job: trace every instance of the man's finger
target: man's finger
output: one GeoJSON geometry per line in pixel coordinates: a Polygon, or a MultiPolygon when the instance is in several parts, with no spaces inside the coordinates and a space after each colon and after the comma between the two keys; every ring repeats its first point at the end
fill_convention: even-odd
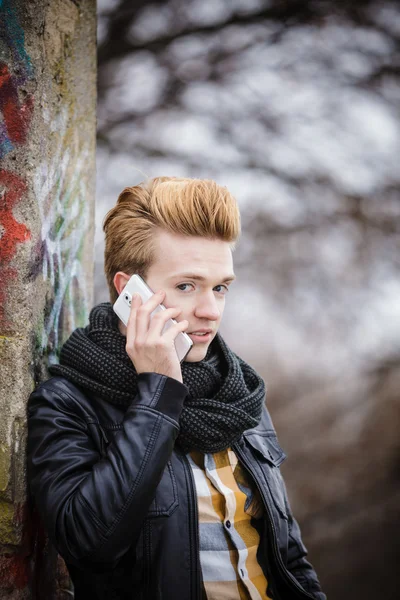
{"type": "Polygon", "coordinates": [[[132,297],[130,313],[127,325],[127,343],[136,336],[136,320],[137,310],[140,306],[142,304],[142,300],[140,294],[134,293],[132,297]]]}
{"type": "Polygon", "coordinates": [[[155,294],[148,299],[145,303],[138,307],[137,311],[136,326],[136,334],[138,338],[144,340],[147,336],[149,328],[150,322],[150,316],[153,311],[160,305],[165,296],[165,292],[160,291],[155,294]]]}
{"type": "Polygon", "coordinates": [[[181,332],[185,331],[188,327],[189,323],[187,320],[183,320],[173,325],[167,330],[163,336],[164,337],[166,341],[172,340],[174,341],[180,332],[181,332]]]}
{"type": "Polygon", "coordinates": [[[159,311],[152,317],[151,322],[149,328],[149,334],[153,338],[157,338],[162,335],[165,326],[169,319],[177,318],[182,311],[179,307],[175,307],[159,311]]]}

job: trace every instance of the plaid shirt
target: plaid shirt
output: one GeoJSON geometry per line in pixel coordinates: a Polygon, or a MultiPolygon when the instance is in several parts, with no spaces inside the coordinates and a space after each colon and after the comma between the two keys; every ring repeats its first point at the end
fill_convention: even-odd
{"type": "Polygon", "coordinates": [[[210,600],[264,600],[270,598],[266,593],[267,581],[256,557],[260,539],[258,532],[251,524],[251,517],[259,518],[263,510],[262,503],[257,492],[249,485],[248,476],[239,463],[234,452],[230,449],[214,454],[204,454],[193,451],[188,456],[192,469],[196,487],[198,502],[200,549],[200,558],[206,598],[210,600]]]}

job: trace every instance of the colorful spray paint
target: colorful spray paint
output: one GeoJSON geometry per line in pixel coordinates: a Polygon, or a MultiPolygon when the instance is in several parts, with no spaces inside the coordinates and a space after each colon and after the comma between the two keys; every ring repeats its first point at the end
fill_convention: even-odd
{"type": "MultiPolygon", "coordinates": [[[[29,58],[25,50],[24,39],[24,32],[19,24],[15,8],[9,0],[3,0],[0,4],[0,22],[1,56],[8,57],[9,65],[0,59],[0,112],[2,116],[0,123],[0,159],[20,145],[26,143],[33,110],[33,96],[26,92],[25,85],[33,76],[33,69],[29,58]],[[23,95],[25,100],[20,100],[23,95]]],[[[18,245],[30,239],[30,233],[28,228],[14,218],[13,212],[18,203],[22,201],[26,190],[26,183],[15,173],[2,169],[0,173],[0,328],[0,334],[6,334],[12,326],[9,319],[5,315],[4,309],[7,299],[7,289],[10,282],[15,280],[17,272],[12,264],[18,245]]]]}
{"type": "Polygon", "coordinates": [[[58,116],[47,126],[57,132],[57,143],[49,160],[41,163],[34,174],[33,185],[40,213],[41,233],[34,255],[41,258],[32,265],[31,274],[39,276],[38,267],[42,266],[40,274],[50,285],[53,293],[48,306],[38,342],[42,352],[46,353],[51,362],[55,361],[62,341],[65,336],[65,319],[68,318],[68,330],[73,329],[84,321],[89,309],[89,303],[82,263],[84,244],[90,225],[90,205],[86,202],[87,190],[84,171],[89,155],[89,149],[84,146],[79,148],[74,131],[70,131],[70,116],[67,110],[62,110],[58,116]]]}
{"type": "Polygon", "coordinates": [[[44,3],[39,0],[0,0],[0,374],[0,597],[12,600],[40,599],[57,600],[72,594],[64,564],[47,538],[40,519],[28,502],[25,460],[27,430],[26,417],[26,401],[39,378],[46,377],[47,362],[56,360],[62,342],[76,326],[85,325],[92,299],[93,263],[93,224],[95,133],[95,89],[96,81],[95,0],[54,0],[44,3]]]}
{"type": "Polygon", "coordinates": [[[32,95],[25,90],[26,83],[33,78],[33,70],[31,62],[25,48],[25,38],[23,29],[20,25],[15,7],[11,0],[3,0],[0,4],[0,35],[2,42],[2,46],[6,48],[7,52],[2,52],[9,55],[10,65],[0,60],[0,111],[3,117],[0,127],[0,159],[20,144],[25,144],[32,116],[34,100],[32,95]]]}
{"type": "Polygon", "coordinates": [[[14,259],[18,245],[30,239],[31,235],[29,230],[25,224],[17,222],[13,215],[13,209],[22,199],[26,191],[26,183],[17,175],[5,170],[0,170],[0,226],[2,233],[0,240],[0,331],[4,334],[11,326],[4,314],[4,308],[6,301],[6,292],[9,282],[16,279],[17,273],[16,269],[10,265],[14,259]]]}

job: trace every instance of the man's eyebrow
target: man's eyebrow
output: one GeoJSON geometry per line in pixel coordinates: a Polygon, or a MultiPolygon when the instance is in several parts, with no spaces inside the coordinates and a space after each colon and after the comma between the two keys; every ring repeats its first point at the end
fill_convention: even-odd
{"type": "MultiPolygon", "coordinates": [[[[207,279],[206,278],[198,274],[194,273],[177,273],[171,276],[167,279],[174,279],[178,278],[185,279],[185,278],[190,279],[201,281],[205,281],[207,279]]],[[[236,277],[232,272],[232,274],[226,277],[221,281],[224,283],[233,281],[237,278],[236,277]]]]}

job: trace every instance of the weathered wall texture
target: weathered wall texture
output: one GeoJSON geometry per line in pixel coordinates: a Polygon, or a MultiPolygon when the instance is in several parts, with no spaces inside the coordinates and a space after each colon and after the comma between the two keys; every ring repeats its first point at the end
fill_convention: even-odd
{"type": "Polygon", "coordinates": [[[95,79],[96,71],[95,0],[0,0],[0,422],[0,599],[8,599],[64,597],[56,580],[57,558],[28,512],[25,465],[26,401],[35,384],[46,375],[45,366],[48,360],[54,360],[60,345],[74,327],[84,324],[92,299],[95,128],[95,79]]]}

